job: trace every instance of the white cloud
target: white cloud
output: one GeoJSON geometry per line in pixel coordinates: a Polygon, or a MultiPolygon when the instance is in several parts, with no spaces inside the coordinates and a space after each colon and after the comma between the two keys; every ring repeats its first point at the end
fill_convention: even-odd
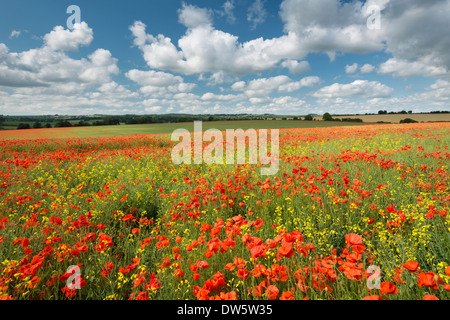
{"type": "Polygon", "coordinates": [[[364,65],[360,67],[360,72],[363,73],[370,73],[374,71],[375,71],[375,67],[373,65],[369,64],[364,64],[364,65]]]}
{"type": "Polygon", "coordinates": [[[162,35],[155,36],[146,33],[146,25],[137,20],[130,28],[134,38],[134,43],[143,53],[143,57],[149,67],[156,69],[171,71],[188,75],[199,73],[214,73],[221,72],[234,75],[243,75],[251,73],[258,73],[276,67],[280,61],[298,55],[299,45],[294,32],[277,38],[269,39],[259,38],[242,43],[238,43],[238,37],[216,29],[209,25],[203,24],[187,31],[178,41],[179,51],[170,39],[162,35]]]}
{"type": "Polygon", "coordinates": [[[95,85],[110,81],[111,75],[118,74],[117,59],[113,58],[109,51],[104,49],[98,49],[88,56],[88,59],[84,58],[79,60],[70,58],[66,54],[59,50],[55,51],[46,46],[21,52],[9,52],[8,48],[4,44],[0,44],[0,86],[20,87],[37,86],[49,86],[56,83],[75,82],[90,84],[95,85]]]}
{"type": "Polygon", "coordinates": [[[443,74],[449,76],[450,64],[450,57],[448,53],[450,50],[449,15],[450,17],[450,2],[446,0],[440,0],[426,1],[414,0],[410,1],[404,0],[389,1],[383,13],[383,21],[384,35],[387,45],[387,51],[393,55],[393,58],[385,62],[381,67],[381,73],[388,73],[399,76],[414,76],[419,75],[437,77],[443,74]]]}
{"type": "Polygon", "coordinates": [[[351,74],[356,72],[358,68],[358,64],[356,63],[351,64],[353,65],[346,65],[345,70],[345,71],[347,74],[351,74]]]}
{"type": "Polygon", "coordinates": [[[142,94],[148,95],[152,94],[162,96],[168,93],[188,92],[195,88],[197,84],[191,83],[185,83],[183,78],[169,73],[154,71],[155,70],[144,71],[133,69],[125,73],[126,78],[127,77],[141,86],[140,90],[142,94]]]}
{"type": "Polygon", "coordinates": [[[235,17],[233,12],[234,8],[234,0],[228,0],[222,5],[223,11],[218,12],[222,15],[225,16],[228,23],[233,24],[236,22],[236,17],[235,17]]]}
{"type": "MultiPolygon", "coordinates": [[[[337,52],[361,54],[382,51],[392,54],[392,58],[380,66],[381,73],[407,77],[414,76],[425,76],[432,77],[449,76],[450,64],[450,35],[448,31],[448,17],[450,13],[450,2],[446,0],[423,1],[417,0],[387,0],[355,1],[343,3],[338,0],[284,0],[281,5],[280,15],[284,23],[285,32],[295,32],[302,47],[308,52],[326,52],[332,60],[337,52]],[[372,13],[367,9],[373,5],[377,5],[381,10],[380,15],[381,21],[379,30],[367,28],[367,21],[372,13]]],[[[364,67],[361,72],[372,72],[374,68],[364,67]]]]}
{"type": "Polygon", "coordinates": [[[251,29],[255,29],[256,28],[258,24],[260,24],[264,22],[267,15],[267,12],[264,7],[264,1],[262,0],[255,0],[249,8],[248,11],[247,16],[247,20],[252,23],[251,29]]]}
{"type": "Polygon", "coordinates": [[[216,100],[223,101],[229,101],[242,99],[240,95],[226,94],[216,94],[209,92],[206,93],[201,96],[201,100],[208,101],[216,100]]]}
{"type": "Polygon", "coordinates": [[[44,36],[44,40],[46,45],[53,50],[77,50],[80,45],[88,45],[92,42],[93,38],[93,33],[92,29],[88,26],[86,22],[82,22],[80,23],[75,23],[73,29],[73,30],[64,29],[62,26],[57,26],[49,33],[44,36]]]}
{"type": "Polygon", "coordinates": [[[193,5],[187,5],[183,2],[182,8],[178,10],[179,18],[179,22],[184,25],[188,28],[193,28],[204,25],[208,26],[212,24],[212,19],[211,15],[212,15],[211,11],[203,8],[199,8],[193,5]]]}
{"type": "Polygon", "coordinates": [[[393,89],[387,86],[376,81],[359,80],[355,80],[354,82],[347,84],[343,84],[335,83],[329,86],[324,87],[315,92],[312,96],[318,98],[325,98],[348,97],[360,97],[364,98],[387,97],[393,93],[393,89]]]}
{"type": "Polygon", "coordinates": [[[284,0],[281,5],[280,15],[284,23],[284,28],[286,32],[295,32],[303,48],[308,52],[324,52],[328,54],[330,58],[334,58],[336,52],[347,52],[360,54],[382,50],[384,47],[380,31],[368,29],[366,25],[365,6],[359,1],[355,1],[347,3],[342,3],[337,0],[317,0],[313,1],[305,0],[284,0]]]}
{"type": "Polygon", "coordinates": [[[278,91],[281,92],[292,92],[298,90],[303,87],[311,87],[319,83],[320,82],[320,78],[316,76],[309,76],[311,77],[306,77],[301,79],[301,80],[293,82],[289,82],[281,85],[278,87],[278,91]]]}
{"type": "Polygon", "coordinates": [[[280,66],[287,68],[291,74],[296,75],[309,71],[310,71],[310,66],[308,62],[306,61],[300,61],[288,59],[288,60],[283,61],[280,66]]]}
{"type": "Polygon", "coordinates": [[[249,97],[267,97],[272,92],[277,89],[282,85],[292,81],[290,78],[284,75],[279,75],[281,76],[277,76],[269,78],[261,78],[252,80],[247,84],[242,81],[237,82],[232,85],[232,89],[238,91],[242,91],[249,97]]]}
{"type": "Polygon", "coordinates": [[[12,30],[9,37],[10,39],[19,37],[21,33],[21,31],[16,30],[12,30]]]}
{"type": "Polygon", "coordinates": [[[421,57],[414,61],[409,61],[402,59],[392,58],[381,64],[380,65],[378,71],[381,74],[390,74],[394,76],[405,77],[425,76],[430,77],[440,77],[448,75],[448,68],[442,65],[436,64],[429,60],[433,59],[430,55],[426,57],[421,57]]]}

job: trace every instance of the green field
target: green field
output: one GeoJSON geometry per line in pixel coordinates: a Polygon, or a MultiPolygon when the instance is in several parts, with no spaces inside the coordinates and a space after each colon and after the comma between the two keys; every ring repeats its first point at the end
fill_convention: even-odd
{"type": "MultiPolygon", "coordinates": [[[[170,123],[148,124],[124,125],[102,126],[75,127],[63,128],[52,128],[17,130],[6,130],[0,131],[0,139],[31,139],[54,138],[91,137],[100,136],[98,137],[113,136],[132,135],[155,134],[169,134],[178,129],[186,129],[190,131],[194,131],[194,122],[188,122],[186,123],[170,123]]],[[[277,129],[300,128],[328,127],[339,126],[348,126],[363,125],[363,123],[337,122],[313,121],[277,120],[244,120],[240,121],[220,121],[202,122],[202,127],[203,131],[213,128],[223,131],[227,129],[241,129],[246,130],[251,128],[256,129],[277,129]]]]}

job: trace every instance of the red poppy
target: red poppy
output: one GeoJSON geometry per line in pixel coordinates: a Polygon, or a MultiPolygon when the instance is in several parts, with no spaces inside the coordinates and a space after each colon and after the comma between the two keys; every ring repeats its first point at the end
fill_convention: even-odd
{"type": "Polygon", "coordinates": [[[290,246],[283,246],[278,249],[280,255],[285,257],[287,258],[291,258],[294,253],[294,251],[292,247],[290,246]]]}
{"type": "Polygon", "coordinates": [[[350,234],[345,235],[345,239],[347,243],[347,245],[363,245],[362,238],[363,237],[359,235],[354,233],[350,233],[350,234]]]}
{"type": "Polygon", "coordinates": [[[185,275],[184,271],[180,269],[176,269],[174,275],[175,273],[175,277],[180,278],[184,276],[185,275]]]}
{"type": "Polygon", "coordinates": [[[411,273],[417,271],[418,267],[419,267],[419,263],[415,261],[409,261],[405,263],[400,264],[405,268],[411,273]]]}
{"type": "Polygon", "coordinates": [[[383,295],[383,293],[390,294],[396,294],[398,293],[398,289],[395,284],[391,282],[388,282],[384,281],[386,282],[381,282],[380,287],[380,291],[383,295]]]}
{"type": "Polygon", "coordinates": [[[422,272],[418,274],[418,283],[419,287],[420,287],[424,286],[429,287],[434,290],[438,290],[439,288],[439,284],[444,284],[443,280],[436,274],[432,272],[428,272],[424,273],[422,272]]]}
{"type": "Polygon", "coordinates": [[[450,266],[448,266],[445,268],[445,272],[447,276],[450,276],[450,266]]]}
{"type": "Polygon", "coordinates": [[[294,297],[292,292],[290,291],[284,291],[281,296],[280,299],[281,300],[295,300],[295,297],[294,297]]]}
{"type": "Polygon", "coordinates": [[[428,294],[424,296],[423,299],[424,300],[439,300],[436,296],[428,294]]]}
{"type": "Polygon", "coordinates": [[[21,243],[23,248],[24,248],[28,247],[29,243],[29,240],[27,238],[23,238],[22,243],[21,243]]]}
{"type": "Polygon", "coordinates": [[[369,295],[371,296],[367,296],[363,298],[361,299],[363,300],[384,300],[378,295],[369,295]]]}
{"type": "Polygon", "coordinates": [[[273,300],[277,298],[279,294],[279,289],[274,285],[269,285],[266,290],[266,293],[269,299],[269,300],[273,300]]]}

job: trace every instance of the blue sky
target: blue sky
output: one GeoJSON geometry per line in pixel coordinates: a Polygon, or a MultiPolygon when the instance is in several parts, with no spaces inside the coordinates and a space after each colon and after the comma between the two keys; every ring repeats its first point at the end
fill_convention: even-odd
{"type": "Polygon", "coordinates": [[[339,114],[354,114],[375,113],[379,110],[424,112],[438,110],[450,110],[450,54],[450,0],[378,0],[356,1],[322,0],[278,0],[106,1],[44,1],[4,1],[0,3],[0,114],[87,114],[222,113],[268,113],[298,115],[329,112],[339,114]],[[80,8],[80,20],[72,27],[66,23],[73,13],[66,13],[70,4],[80,8]]]}

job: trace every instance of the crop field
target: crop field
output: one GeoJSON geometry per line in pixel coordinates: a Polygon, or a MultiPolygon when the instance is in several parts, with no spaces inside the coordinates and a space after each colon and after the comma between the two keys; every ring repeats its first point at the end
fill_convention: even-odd
{"type": "MultiPolygon", "coordinates": [[[[6,130],[0,131],[0,139],[26,139],[63,138],[96,137],[132,135],[155,134],[169,134],[178,129],[186,129],[190,131],[194,130],[194,122],[187,122],[185,123],[164,123],[146,124],[124,125],[97,126],[79,127],[51,128],[19,130],[6,130]]],[[[206,130],[213,128],[220,130],[233,129],[241,129],[246,130],[251,128],[256,129],[267,129],[276,128],[280,129],[293,128],[305,128],[326,127],[349,126],[362,125],[359,123],[355,123],[316,121],[271,120],[270,121],[246,120],[240,121],[220,121],[202,122],[203,129],[206,130]]]]}
{"type": "MultiPolygon", "coordinates": [[[[450,123],[424,123],[393,125],[362,125],[335,123],[335,127],[279,128],[279,169],[275,175],[260,175],[261,164],[176,164],[170,159],[174,143],[167,134],[183,125],[148,125],[97,127],[95,133],[86,128],[22,130],[20,140],[14,131],[0,132],[0,299],[35,300],[79,300],[96,299],[119,300],[237,299],[242,300],[304,299],[349,300],[372,299],[395,300],[450,299],[450,280],[449,163],[450,123]]],[[[203,129],[248,128],[262,129],[267,125],[241,122],[230,127],[230,122],[203,123],[203,129]]]]}
{"type": "MultiPolygon", "coordinates": [[[[368,115],[346,116],[337,116],[334,118],[358,118],[362,119],[364,123],[375,123],[381,121],[391,123],[398,123],[405,118],[409,118],[418,122],[450,122],[450,113],[431,113],[427,114],[386,114],[368,115]]],[[[320,121],[320,117],[316,119],[320,121]]]]}

